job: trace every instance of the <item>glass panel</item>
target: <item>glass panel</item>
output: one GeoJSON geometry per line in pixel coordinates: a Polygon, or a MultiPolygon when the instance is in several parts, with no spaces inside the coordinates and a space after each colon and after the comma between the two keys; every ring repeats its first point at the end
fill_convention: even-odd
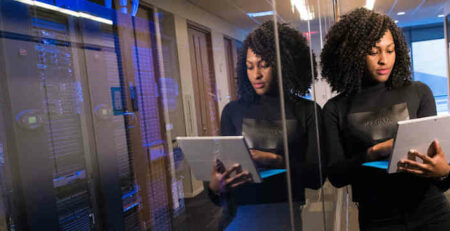
{"type": "MultiPolygon", "coordinates": [[[[305,198],[302,207],[303,230],[332,230],[334,225],[333,221],[335,216],[333,212],[335,197],[335,191],[331,185],[325,181],[326,176],[325,171],[326,167],[323,149],[323,144],[319,138],[322,131],[322,107],[331,95],[331,91],[325,81],[321,80],[319,70],[317,66],[319,62],[320,53],[323,46],[323,39],[327,30],[331,25],[334,20],[332,1],[277,1],[277,5],[280,10],[280,21],[287,24],[300,32],[304,38],[304,41],[301,50],[292,51],[297,54],[294,63],[289,66],[289,51],[280,49],[281,64],[281,68],[288,71],[283,73],[284,81],[293,81],[294,78],[299,78],[308,89],[305,95],[300,94],[303,92],[296,92],[299,97],[306,98],[298,102],[297,105],[302,104],[311,105],[304,108],[299,109],[306,118],[306,127],[302,139],[307,140],[306,144],[308,147],[304,153],[294,153],[301,156],[304,162],[300,164],[296,163],[292,165],[295,168],[300,168],[301,178],[293,180],[293,185],[302,183],[305,188],[304,191],[305,198]]],[[[280,37],[281,44],[288,43],[280,37]]],[[[289,45],[283,45],[285,49],[289,45]]],[[[299,44],[294,47],[300,47],[299,44]]],[[[285,116],[288,117],[288,111],[285,116]]],[[[293,50],[293,47],[288,49],[293,50]]]]}
{"type": "Polygon", "coordinates": [[[2,144],[3,168],[2,181],[5,188],[3,190],[6,208],[4,214],[7,228],[13,230],[31,229],[36,228],[70,230],[75,226],[82,230],[91,229],[96,209],[92,178],[91,151],[88,120],[86,113],[85,94],[83,86],[83,69],[80,69],[77,27],[72,17],[62,14],[55,14],[49,9],[28,6],[16,1],[1,1],[2,22],[1,26],[2,78],[2,144]]]}
{"type": "MultiPolygon", "coordinates": [[[[211,141],[203,140],[205,149],[210,147],[209,156],[202,157],[203,162],[196,162],[189,150],[189,142],[178,139],[186,164],[180,169],[176,169],[177,174],[183,178],[185,212],[176,218],[175,227],[181,229],[210,230],[214,229],[237,230],[291,230],[287,177],[284,162],[282,127],[276,69],[276,59],[274,27],[272,20],[274,13],[270,2],[256,0],[254,1],[196,1],[192,4],[208,12],[194,17],[184,12],[175,12],[175,29],[188,31],[177,35],[177,41],[188,47],[188,51],[178,53],[181,69],[188,73],[182,73],[183,101],[185,110],[192,127],[186,132],[188,136],[224,136],[211,141]],[[235,141],[235,136],[243,136],[235,141]],[[209,172],[213,167],[213,177],[209,172]],[[187,79],[192,79],[192,83],[188,83],[187,79]],[[241,167],[232,167],[238,163],[241,167]],[[226,171],[231,173],[228,178],[226,171]],[[246,149],[251,149],[251,155],[246,149]],[[205,181],[199,183],[197,179],[205,181]]],[[[297,218],[298,228],[302,222],[297,218]]],[[[193,148],[201,145],[195,143],[193,148]]],[[[300,211],[297,207],[296,214],[300,211]]]]}
{"type": "MultiPolygon", "coordinates": [[[[284,153],[280,97],[277,90],[275,35],[273,22],[274,12],[271,3],[264,0],[244,1],[156,1],[151,4],[137,1],[112,1],[0,0],[0,11],[0,88],[0,179],[1,185],[0,226],[2,230],[214,230],[218,228],[284,230],[291,229],[286,166],[299,167],[287,158],[295,155],[284,153]],[[235,163],[241,163],[244,172],[254,168],[252,181],[266,175],[260,184],[243,181],[249,177],[238,168],[232,170],[229,180],[239,174],[243,176],[219,192],[208,190],[213,166],[217,167],[214,156],[224,162],[227,170],[235,163]],[[213,153],[197,151],[201,156],[187,156],[188,151],[177,137],[242,135],[246,138],[220,146],[219,138],[211,139],[213,153]],[[245,43],[246,37],[257,28],[259,35],[245,43]],[[240,181],[246,185],[229,188],[240,181]],[[274,70],[268,75],[262,73],[270,69],[274,70]],[[257,69],[256,74],[247,74],[257,69]]],[[[292,215],[298,218],[303,195],[302,180],[296,176],[297,169],[291,170],[295,209],[292,215]]],[[[197,140],[198,150],[205,150],[205,145],[197,140]]],[[[302,226],[300,219],[295,219],[297,230],[302,226]]]]}
{"type": "Polygon", "coordinates": [[[293,1],[277,1],[275,9],[271,1],[262,0],[242,1],[197,0],[193,1],[51,0],[0,0],[0,199],[0,230],[302,230],[325,230],[323,202],[326,191],[319,190],[325,178],[319,142],[320,122],[320,109],[311,99],[322,105],[324,96],[315,91],[326,86],[317,81],[312,51],[318,58],[324,31],[330,26],[332,7],[329,3],[306,2],[308,7],[321,10],[313,21],[301,21],[298,8],[292,13],[293,1]]]}
{"type": "MultiPolygon", "coordinates": [[[[413,221],[420,227],[420,219],[412,219],[401,220],[394,217],[412,217],[416,214],[428,213],[423,204],[436,203],[445,207],[448,203],[439,191],[448,191],[448,187],[442,187],[441,182],[435,183],[435,179],[419,177],[406,173],[387,175],[385,168],[380,169],[359,165],[370,161],[375,156],[373,150],[379,147],[381,143],[395,137],[397,121],[448,113],[448,64],[445,60],[446,56],[444,37],[444,10],[449,1],[400,1],[336,1],[337,22],[324,41],[325,47],[321,56],[323,78],[341,95],[330,99],[324,108],[325,140],[327,150],[328,177],[333,185],[339,186],[335,191],[335,228],[342,230],[359,230],[361,226],[369,229],[373,223],[378,229],[382,224],[377,221],[382,219],[391,224],[395,224],[395,229],[409,226],[413,221]],[[389,28],[395,45],[395,64],[386,79],[375,77],[383,75],[382,70],[389,61],[386,54],[376,65],[369,60],[387,52],[382,46],[384,32],[379,28],[389,28]],[[376,118],[382,119],[381,115],[363,118],[362,114],[369,115],[378,112],[384,115],[395,115],[388,109],[397,103],[406,103],[408,112],[404,118],[399,117],[399,112],[391,122],[381,122],[374,126],[369,126],[376,118]],[[383,126],[394,128],[391,133],[385,133],[381,136],[374,136],[370,133],[383,126]],[[389,17],[377,26],[373,23],[382,18],[368,11],[363,12],[362,7],[389,17]],[[420,199],[426,195],[432,195],[440,199],[433,202],[425,202],[420,199]],[[420,98],[415,101],[404,95],[423,92],[420,98]],[[403,86],[403,82],[394,80],[411,78],[412,84],[403,86]],[[410,190],[411,186],[417,187],[428,187],[428,191],[410,190]],[[358,91],[348,92],[350,85],[358,85],[358,91]],[[337,133],[333,133],[332,124],[336,124],[340,127],[337,133]],[[335,147],[336,139],[340,139],[341,149],[335,147]],[[378,66],[381,70],[370,72],[373,66],[378,66]],[[365,125],[358,125],[357,121],[363,121],[365,125]],[[381,214],[391,214],[384,219],[381,214]],[[414,210],[406,204],[414,204],[414,210]],[[402,192],[393,195],[391,191],[402,192]],[[419,99],[422,103],[416,108],[419,99]],[[352,16],[343,16],[352,12],[352,16]],[[381,93],[388,86],[388,91],[381,93]],[[383,185],[376,185],[379,180],[383,185]],[[340,74],[341,69],[347,71],[340,74]],[[403,73],[402,77],[398,77],[399,73],[403,73]],[[426,90],[416,90],[421,87],[426,90]],[[364,159],[357,159],[362,155],[364,159]],[[355,73],[360,68],[359,74],[355,73]],[[337,118],[338,122],[331,119],[337,118]]],[[[386,165],[387,161],[378,155],[379,163],[386,165]]],[[[430,219],[439,220],[438,215],[430,215],[430,219]]],[[[385,156],[391,155],[389,150],[385,156]]]]}
{"type": "MultiPolygon", "coordinates": [[[[446,62],[445,56],[445,52],[441,52],[445,47],[445,40],[443,39],[437,39],[414,42],[412,42],[412,62],[414,70],[414,79],[425,83],[432,89],[436,104],[438,114],[444,113],[448,113],[448,87],[446,62]],[[433,59],[429,59],[429,57],[434,57],[433,59]]],[[[442,31],[443,27],[441,27],[442,31]]]]}

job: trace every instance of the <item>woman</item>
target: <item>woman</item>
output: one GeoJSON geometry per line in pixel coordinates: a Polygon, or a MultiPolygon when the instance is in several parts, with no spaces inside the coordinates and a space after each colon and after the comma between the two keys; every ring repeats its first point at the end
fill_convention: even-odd
{"type": "MultiPolygon", "coordinates": [[[[268,21],[249,34],[244,42],[238,61],[238,79],[239,99],[228,104],[223,110],[221,120],[221,135],[228,136],[243,135],[251,151],[251,155],[258,167],[266,169],[281,168],[285,167],[282,126],[278,87],[274,30],[274,25],[273,21],[268,21]]],[[[315,103],[300,97],[308,92],[315,72],[311,70],[309,50],[306,41],[299,32],[283,24],[278,24],[279,37],[286,111],[287,128],[293,197],[299,212],[300,204],[304,204],[304,187],[319,189],[322,182],[320,178],[314,111],[315,103]]],[[[211,199],[224,207],[221,225],[221,230],[236,217],[230,228],[235,227],[248,230],[260,229],[269,230],[289,230],[289,216],[287,202],[288,198],[286,178],[286,174],[280,174],[264,179],[263,183],[257,184],[251,183],[251,176],[246,172],[242,172],[238,164],[225,168],[219,160],[213,168],[213,174],[209,186],[211,199]],[[255,217],[253,221],[249,216],[255,217]]],[[[295,220],[299,221],[300,217],[295,220]]]]}
{"type": "Polygon", "coordinates": [[[432,158],[413,151],[408,154],[426,160],[424,165],[412,160],[403,160],[398,163],[400,173],[389,175],[385,170],[362,166],[363,163],[387,158],[392,150],[397,121],[436,115],[436,109],[434,99],[429,87],[422,83],[411,80],[410,61],[407,45],[402,32],[390,18],[361,7],[346,15],[330,29],[321,55],[322,65],[322,75],[339,95],[329,100],[324,107],[323,118],[325,133],[325,145],[328,149],[328,176],[331,183],[337,187],[352,185],[353,200],[358,203],[360,226],[361,230],[450,230],[450,206],[442,191],[449,189],[448,175],[450,167],[439,149],[438,141],[432,143],[429,154],[434,155],[432,158]]]}

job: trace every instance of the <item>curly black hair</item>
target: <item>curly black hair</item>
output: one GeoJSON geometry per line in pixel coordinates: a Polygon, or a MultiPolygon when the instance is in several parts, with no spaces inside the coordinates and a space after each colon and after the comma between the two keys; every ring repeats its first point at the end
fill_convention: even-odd
{"type": "MultiPolygon", "coordinates": [[[[283,83],[284,94],[286,99],[294,102],[301,96],[305,95],[308,91],[311,85],[312,81],[317,75],[315,58],[313,56],[313,62],[314,75],[311,70],[310,55],[309,47],[306,40],[299,31],[290,27],[286,24],[282,24],[278,23],[278,27],[283,83]]],[[[258,56],[272,67],[273,82],[272,87],[278,87],[274,26],[274,21],[266,21],[246,37],[241,50],[240,49],[237,66],[238,80],[238,88],[239,100],[248,103],[252,103],[258,100],[259,98],[248,78],[246,62],[247,56],[247,52],[249,48],[258,56]]]]}
{"type": "Polygon", "coordinates": [[[402,31],[398,28],[393,20],[389,17],[364,8],[358,8],[347,14],[342,16],[341,20],[332,26],[326,37],[326,42],[322,51],[321,56],[322,77],[326,79],[331,86],[333,91],[346,94],[352,94],[360,91],[363,82],[368,80],[369,76],[365,59],[365,57],[373,46],[380,40],[387,30],[391,31],[395,45],[396,60],[393,69],[389,78],[385,84],[387,88],[398,88],[409,84],[412,80],[411,76],[409,50],[402,31]]]}

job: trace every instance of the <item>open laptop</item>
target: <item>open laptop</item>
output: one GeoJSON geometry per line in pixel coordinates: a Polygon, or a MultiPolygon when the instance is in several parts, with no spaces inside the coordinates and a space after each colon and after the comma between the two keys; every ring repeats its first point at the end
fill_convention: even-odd
{"type": "Polygon", "coordinates": [[[247,171],[252,174],[253,179],[255,183],[261,183],[262,179],[285,172],[285,169],[271,169],[262,171],[256,167],[243,136],[215,136],[211,137],[177,137],[177,141],[183,153],[193,172],[196,179],[204,181],[209,181],[211,177],[213,164],[216,158],[222,161],[226,168],[230,168],[233,164],[238,163],[241,165],[243,171],[247,171]]]}
{"type": "MultiPolygon", "coordinates": [[[[438,140],[448,161],[450,161],[450,115],[442,115],[438,116],[434,116],[408,120],[398,122],[398,127],[393,149],[393,151],[388,160],[369,162],[362,164],[366,166],[384,169],[389,173],[397,173],[397,163],[402,159],[408,158],[408,151],[414,149],[423,154],[427,154],[428,148],[434,139],[438,140]]],[[[416,158],[416,161],[422,162],[421,158],[416,158]]]]}

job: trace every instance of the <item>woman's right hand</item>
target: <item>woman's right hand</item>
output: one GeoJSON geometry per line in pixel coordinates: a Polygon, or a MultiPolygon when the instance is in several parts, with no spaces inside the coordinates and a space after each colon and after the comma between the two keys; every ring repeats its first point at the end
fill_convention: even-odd
{"type": "Polygon", "coordinates": [[[246,171],[242,171],[242,167],[238,164],[234,164],[230,169],[226,169],[223,163],[218,159],[216,159],[216,163],[213,166],[211,179],[209,184],[209,188],[216,193],[222,193],[226,192],[243,184],[253,181],[252,177],[250,173],[246,171]],[[233,172],[237,173],[233,176],[231,176],[233,172]]]}
{"type": "Polygon", "coordinates": [[[388,157],[391,153],[392,152],[394,139],[389,139],[389,140],[379,143],[371,147],[367,150],[367,162],[374,161],[388,157]]]}

